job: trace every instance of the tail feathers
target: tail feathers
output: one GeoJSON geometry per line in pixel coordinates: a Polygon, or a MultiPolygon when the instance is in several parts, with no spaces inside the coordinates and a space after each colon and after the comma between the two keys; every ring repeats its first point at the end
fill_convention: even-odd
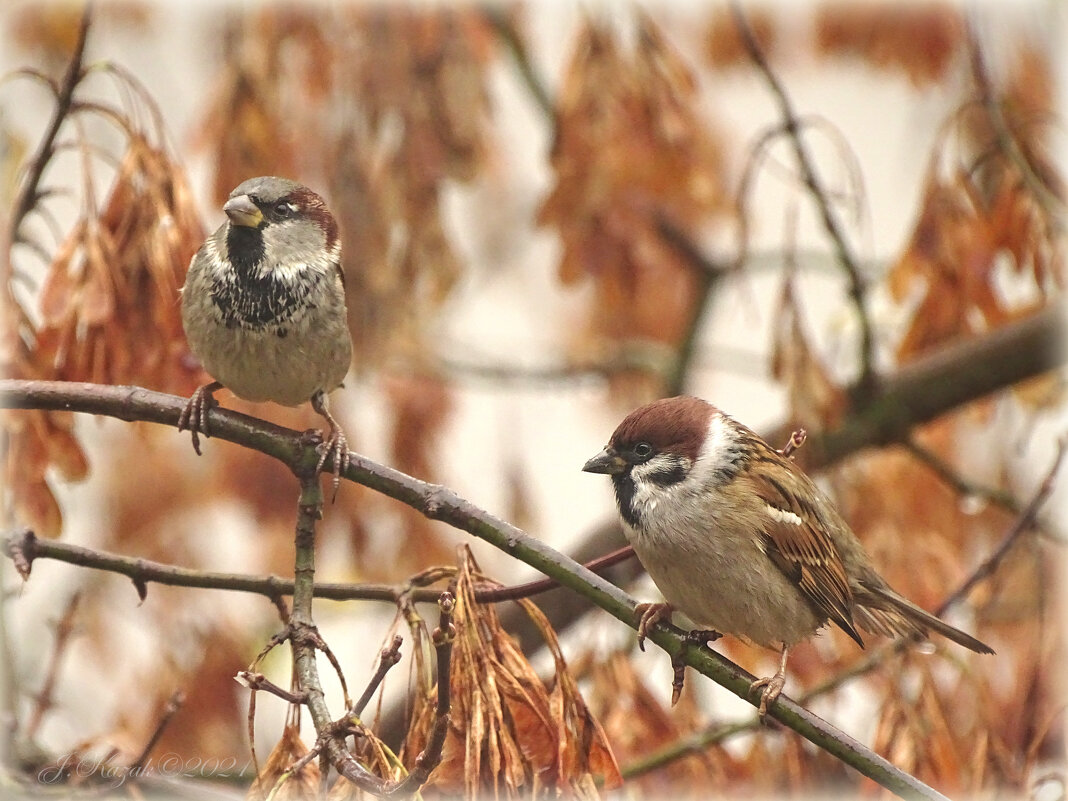
{"type": "Polygon", "coordinates": [[[977,653],[994,654],[994,650],[974,637],[948,624],[924,610],[888,587],[868,587],[870,594],[855,598],[859,608],[854,612],[860,626],[878,633],[904,636],[920,634],[924,636],[933,631],[962,646],[977,653]]]}

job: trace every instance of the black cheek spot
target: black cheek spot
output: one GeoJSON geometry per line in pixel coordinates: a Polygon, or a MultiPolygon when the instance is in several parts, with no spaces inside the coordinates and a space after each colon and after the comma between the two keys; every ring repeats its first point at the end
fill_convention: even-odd
{"type": "Polygon", "coordinates": [[[649,474],[648,479],[653,483],[662,487],[670,486],[679,483],[685,479],[688,471],[687,465],[680,460],[672,462],[670,465],[649,474]]]}
{"type": "Polygon", "coordinates": [[[278,338],[285,338],[288,334],[288,330],[285,328],[280,328],[276,331],[278,338]]]}

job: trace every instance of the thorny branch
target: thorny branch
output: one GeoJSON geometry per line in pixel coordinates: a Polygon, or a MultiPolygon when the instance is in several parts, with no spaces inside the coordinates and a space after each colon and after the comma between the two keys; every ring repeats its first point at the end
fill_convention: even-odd
{"type": "Polygon", "coordinates": [[[875,336],[867,305],[867,287],[857,259],[853,253],[825,188],[802,136],[801,124],[790,99],[778,77],[771,68],[752,31],[738,0],[732,0],[730,7],[742,43],[753,62],[761,73],[777,101],[785,130],[793,147],[803,181],[817,206],[824,227],[833,244],[838,260],[848,279],[850,296],[856,309],[861,332],[861,374],[855,386],[860,399],[865,399],[874,391],[876,378],[874,366],[875,336]]]}
{"type": "MultiPolygon", "coordinates": [[[[405,503],[427,516],[469,533],[524,562],[568,587],[630,626],[636,626],[635,600],[617,587],[514,526],[473,505],[444,486],[426,483],[354,453],[344,477],[405,503]]],[[[302,491],[298,514],[293,609],[290,621],[290,638],[297,656],[297,674],[318,732],[331,724],[319,681],[311,637],[315,629],[310,615],[314,589],[314,529],[323,498],[313,470],[318,458],[315,448],[301,434],[234,411],[211,410],[213,439],[235,442],[281,460],[301,478],[302,491]]],[[[68,383],[0,380],[0,407],[43,407],[90,412],[175,426],[186,399],[137,388],[68,383]]],[[[941,798],[934,790],[782,695],[768,713],[822,749],[898,795],[909,798],[941,798]]],[[[744,699],[749,699],[754,677],[718,653],[688,642],[680,630],[661,625],[648,636],[677,661],[684,662],[744,699]]],[[[340,738],[326,737],[323,752],[345,777],[376,794],[392,791],[391,786],[371,774],[349,754],[340,738]]],[[[412,775],[430,771],[440,737],[432,736],[412,775]]],[[[449,695],[439,660],[439,705],[449,695]]],[[[438,644],[439,655],[451,655],[451,642],[444,638],[438,644]]],[[[444,731],[448,718],[440,710],[435,730],[444,731]]]]}

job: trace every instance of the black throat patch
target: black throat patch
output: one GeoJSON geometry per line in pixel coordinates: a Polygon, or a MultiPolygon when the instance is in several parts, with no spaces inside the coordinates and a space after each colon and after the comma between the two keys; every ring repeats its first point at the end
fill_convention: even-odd
{"type": "Polygon", "coordinates": [[[304,304],[318,276],[308,275],[308,280],[286,281],[269,269],[261,272],[259,268],[265,256],[263,237],[259,230],[243,226],[231,226],[227,236],[227,247],[232,269],[215,275],[212,284],[212,298],[222,317],[223,323],[230,328],[262,329],[286,324],[292,317],[295,310],[304,304]]]}
{"type": "Polygon", "coordinates": [[[617,503],[620,513],[626,523],[633,527],[637,527],[641,518],[633,503],[635,484],[631,475],[631,470],[611,476],[614,487],[617,503]]]}

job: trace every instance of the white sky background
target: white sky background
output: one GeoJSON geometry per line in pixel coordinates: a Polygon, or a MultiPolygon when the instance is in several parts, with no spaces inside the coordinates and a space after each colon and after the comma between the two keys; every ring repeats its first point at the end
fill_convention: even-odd
{"type": "MultiPolygon", "coordinates": [[[[492,105],[505,162],[492,178],[447,193],[448,231],[470,269],[438,322],[440,349],[451,359],[536,368],[560,366],[563,345],[582,307],[582,290],[564,292],[555,278],[559,247],[554,231],[533,227],[535,211],[551,188],[546,125],[506,57],[492,74],[492,105]]],[[[455,390],[454,412],[440,443],[440,480],[483,508],[503,514],[507,500],[504,477],[519,457],[537,519],[531,532],[562,549],[614,511],[608,480],[578,472],[583,461],[601,448],[621,415],[597,382],[493,385],[485,381],[459,380],[455,390]]],[[[962,97],[957,87],[916,90],[903,75],[873,71],[859,61],[817,61],[807,49],[809,16],[796,10],[797,24],[788,40],[789,68],[778,70],[798,113],[827,119],[852,149],[866,193],[861,223],[847,229],[861,260],[883,266],[899,252],[910,231],[933,139],[962,97]]],[[[189,148],[221,63],[219,9],[215,3],[156,3],[148,36],[102,22],[92,29],[88,60],[113,59],[139,78],[159,104],[176,150],[189,170],[208,230],[223,222],[223,214],[208,201],[208,165],[189,148]]],[[[779,288],[775,270],[766,270],[744,290],[729,287],[714,305],[704,331],[702,357],[689,388],[758,429],[782,420],[784,396],[764,375],[772,306],[779,288]]],[[[1006,404],[998,431],[975,432],[975,479],[993,481],[1002,456],[1009,459],[1024,496],[1050,462],[1053,436],[1066,429],[1065,419],[1045,421],[1037,435],[1023,436],[1022,417],[1006,404]]],[[[77,586],[87,578],[75,568],[41,562],[6,612],[20,647],[16,668],[23,672],[41,664],[50,646],[44,623],[69,596],[56,586],[77,586]]],[[[704,88],[707,114],[740,154],[776,118],[771,95],[753,72],[714,73],[704,88]]],[[[765,171],[750,207],[760,212],[752,232],[754,253],[780,253],[791,214],[798,210],[797,244],[803,250],[830,251],[809,202],[796,187],[765,171]]],[[[1066,40],[1062,3],[987,3],[977,7],[979,27],[996,80],[1014,34],[1043,38],[1059,54],[1066,40]]],[[[855,325],[842,283],[832,268],[821,275],[804,274],[803,288],[806,319],[825,356],[841,369],[849,371],[855,325]]],[[[555,94],[585,5],[562,1],[528,4],[529,44],[535,67],[555,94]]],[[[45,733],[57,747],[106,726],[122,689],[115,676],[99,678],[91,695],[79,695],[67,671],[45,733]]],[[[385,403],[373,377],[334,395],[334,404],[353,404],[361,452],[386,461],[385,403]]],[[[0,115],[34,147],[51,109],[43,92],[18,82],[0,85],[0,115]]],[[[711,7],[704,3],[642,3],[693,62],[700,64],[698,36],[711,7]]],[[[231,509],[195,513],[231,534],[211,538],[213,569],[238,570],[254,532],[231,509]]],[[[91,545],[106,499],[95,492],[92,480],[65,493],[66,540],[91,545]]],[[[891,345],[905,316],[877,295],[872,304],[881,341],[891,345]]],[[[505,582],[528,577],[525,567],[479,546],[479,559],[505,582]]],[[[123,586],[122,635],[129,644],[137,619],[136,600],[124,579],[103,577],[123,586]]],[[[840,186],[846,177],[840,161],[814,138],[820,168],[827,181],[840,186]]],[[[0,47],[0,73],[25,64],[24,55],[5,39],[0,47]]],[[[80,428],[90,440],[104,446],[119,426],[92,424],[80,428]]],[[[214,608],[236,616],[259,599],[228,600],[224,611],[213,593],[214,608]]],[[[713,254],[731,256],[731,240],[719,237],[706,243],[713,254]]],[[[7,34],[7,17],[27,2],[0,5],[0,34],[7,34]]],[[[599,13],[627,15],[630,4],[599,4],[599,13]]],[[[382,622],[369,620],[367,637],[377,644],[382,622]]],[[[345,664],[344,648],[328,629],[324,632],[345,664]]],[[[4,563],[4,588],[15,586],[13,571],[4,563]]],[[[188,450],[187,435],[174,436],[188,450]]],[[[49,174],[58,183],[62,166],[49,174]]],[[[1063,477],[1057,495],[1065,498],[1063,477]]]]}

